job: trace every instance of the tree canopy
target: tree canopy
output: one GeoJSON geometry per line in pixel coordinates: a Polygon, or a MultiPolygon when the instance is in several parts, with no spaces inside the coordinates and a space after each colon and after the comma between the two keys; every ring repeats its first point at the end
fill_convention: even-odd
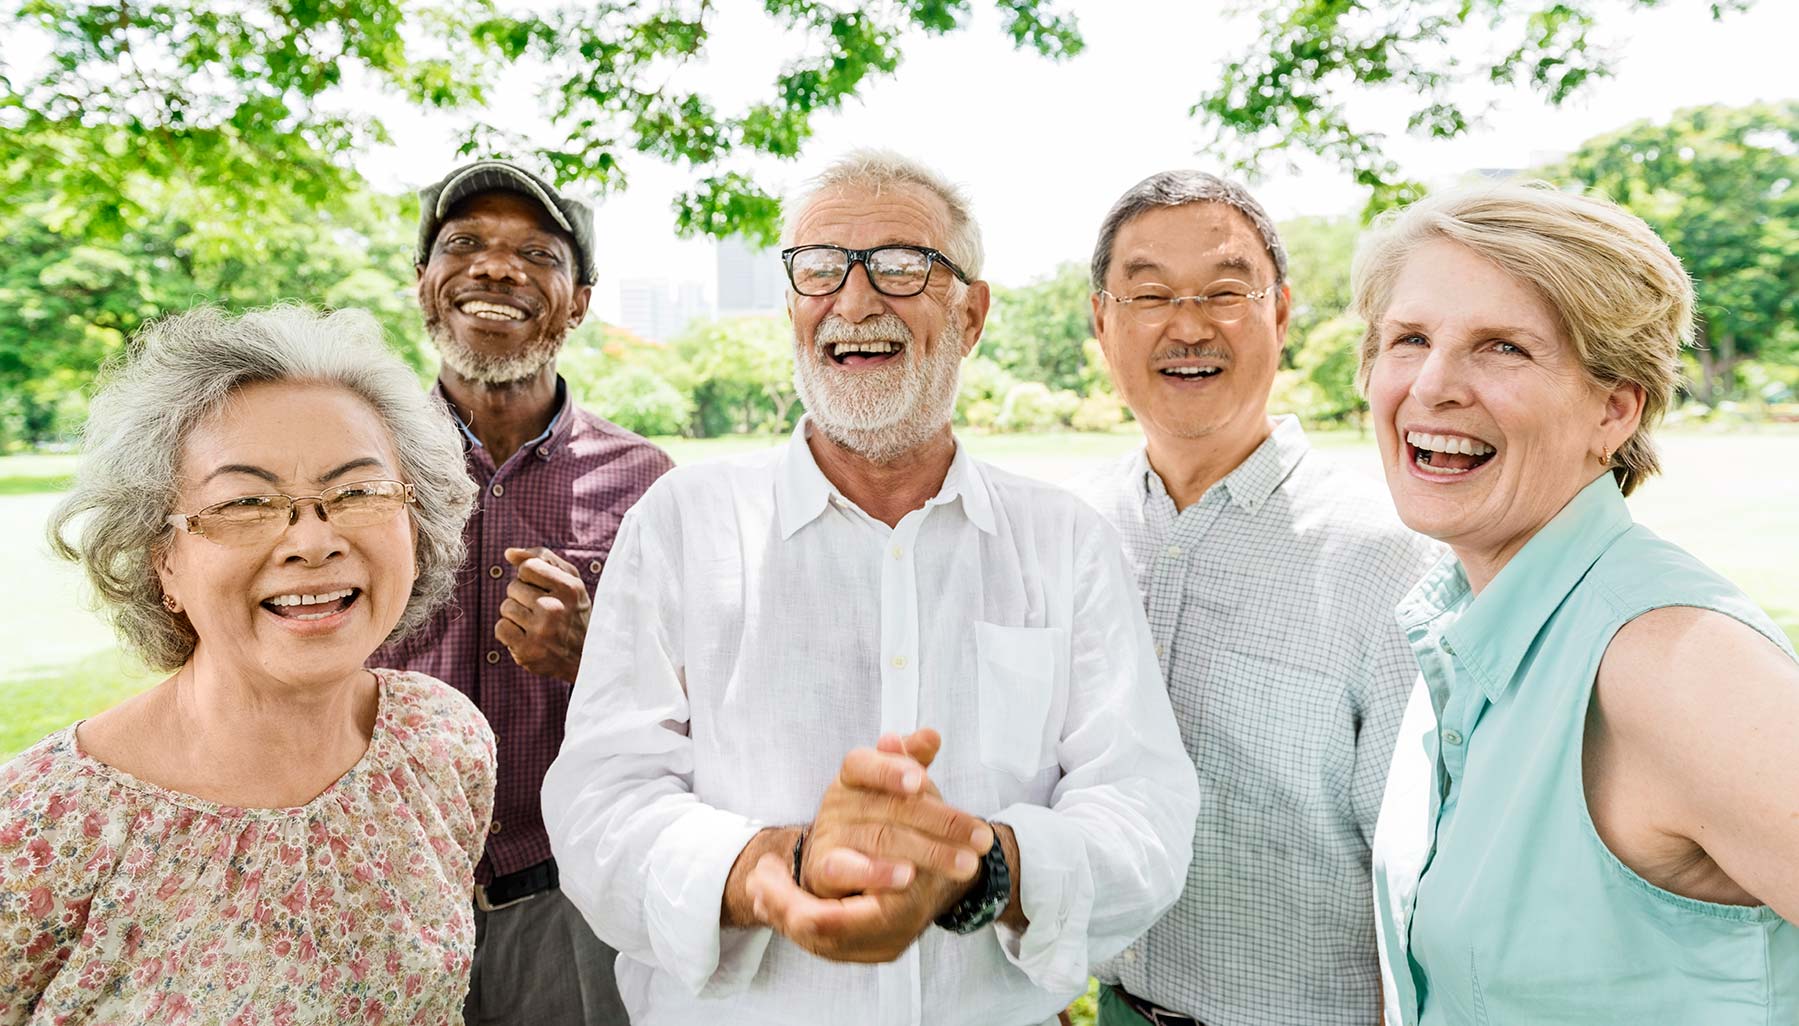
{"type": "MultiPolygon", "coordinates": [[[[204,178],[233,184],[246,204],[280,193],[321,203],[346,186],[348,156],[388,136],[384,125],[347,87],[373,89],[419,109],[470,115],[461,152],[529,158],[564,183],[578,180],[600,195],[626,186],[620,158],[633,151],[693,171],[696,183],[676,200],[675,225],[683,234],[742,232],[766,242],[774,238],[779,204],[731,159],[747,155],[792,159],[812,133],[814,114],[838,109],[873,77],[891,75],[901,64],[904,33],[945,34],[966,26],[973,0],[894,0],[876,5],[836,5],[815,0],[762,0],[767,18],[800,34],[806,46],[779,71],[766,94],[735,110],[692,86],[689,72],[709,53],[720,8],[710,0],[555,0],[522,8],[489,0],[384,0],[220,3],[214,0],[17,0],[17,20],[49,41],[43,60],[0,68],[0,166],[9,178],[27,166],[77,205],[68,214],[120,229],[144,215],[125,185],[141,174],[169,182],[204,178]],[[513,129],[517,111],[479,111],[505,75],[531,74],[555,138],[531,140],[513,129]]],[[[1045,0],[993,0],[1004,31],[1016,46],[1056,60],[1079,52],[1083,43],[1075,21],[1045,0]]]]}
{"type": "MultiPolygon", "coordinates": [[[[1523,84],[1555,107],[1614,72],[1620,53],[1603,38],[1599,18],[1619,7],[1642,9],[1664,6],[1668,0],[1407,0],[1401,4],[1355,0],[1285,0],[1262,7],[1256,39],[1228,61],[1216,83],[1201,93],[1192,111],[1217,134],[1208,152],[1225,153],[1239,173],[1257,174],[1272,160],[1314,153],[1334,163],[1370,191],[1369,212],[1421,197],[1423,185],[1405,178],[1385,148],[1385,133],[1351,111],[1344,98],[1384,90],[1411,98],[1406,131],[1429,138],[1454,138],[1478,124],[1488,108],[1470,97],[1484,87],[1523,84]]],[[[1751,7],[1756,0],[1683,0],[1705,6],[1714,19],[1751,7]]]]}
{"type": "Polygon", "coordinates": [[[1699,397],[1710,405],[1734,390],[1736,368],[1747,359],[1799,362],[1799,100],[1739,107],[1708,106],[1677,111],[1664,122],[1641,121],[1588,141],[1562,162],[1541,172],[1551,180],[1579,182],[1610,197],[1644,219],[1683,261],[1696,286],[1700,319],[1695,351],[1700,368],[1699,397]]]}
{"type": "Polygon", "coordinates": [[[386,197],[360,188],[337,195],[320,207],[293,193],[270,195],[257,219],[237,216],[235,189],[200,181],[160,181],[149,175],[132,175],[123,181],[123,196],[146,212],[109,234],[95,233],[91,221],[74,216],[69,199],[25,176],[8,186],[9,209],[0,208],[0,239],[8,258],[0,264],[0,443],[68,436],[86,415],[82,391],[100,366],[144,320],[209,302],[237,309],[300,299],[324,306],[366,308],[380,320],[397,351],[421,368],[423,335],[411,288],[412,225],[417,217],[412,197],[386,197]]]}

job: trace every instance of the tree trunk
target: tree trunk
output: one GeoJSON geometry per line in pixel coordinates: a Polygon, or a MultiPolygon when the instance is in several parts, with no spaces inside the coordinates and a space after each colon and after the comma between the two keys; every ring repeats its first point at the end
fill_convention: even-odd
{"type": "Polygon", "coordinates": [[[1717,355],[1713,347],[1709,332],[1701,325],[1693,344],[1694,354],[1700,367],[1700,378],[1696,397],[1708,408],[1714,408],[1718,400],[1717,389],[1718,380],[1717,367],[1717,355]]]}
{"type": "Polygon", "coordinates": [[[1742,359],[1738,352],[1734,335],[1726,335],[1718,339],[1718,353],[1713,368],[1716,378],[1714,386],[1720,399],[1727,398],[1734,392],[1734,370],[1742,359]]]}
{"type": "Polygon", "coordinates": [[[763,390],[775,407],[776,421],[782,425],[786,425],[789,411],[796,400],[797,396],[768,384],[763,384],[763,390]]]}

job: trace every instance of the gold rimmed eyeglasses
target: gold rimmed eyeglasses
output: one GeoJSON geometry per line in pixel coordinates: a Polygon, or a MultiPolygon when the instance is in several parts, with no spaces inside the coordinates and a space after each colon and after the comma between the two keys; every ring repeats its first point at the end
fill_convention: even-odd
{"type": "Polygon", "coordinates": [[[1132,319],[1147,327],[1158,327],[1168,322],[1182,303],[1190,303],[1216,324],[1233,323],[1244,319],[1253,304],[1274,292],[1276,284],[1257,289],[1244,282],[1227,279],[1213,282],[1198,294],[1181,296],[1166,286],[1155,284],[1136,286],[1128,296],[1120,296],[1103,289],[1097,291],[1117,304],[1132,319]]]}
{"type": "Polygon", "coordinates": [[[342,484],[316,495],[292,496],[282,493],[246,495],[213,504],[193,513],[172,513],[165,520],[175,529],[225,545],[244,545],[270,540],[297,521],[302,503],[313,503],[320,519],[347,528],[370,526],[388,521],[406,505],[418,502],[411,484],[393,480],[372,480],[342,484]]]}

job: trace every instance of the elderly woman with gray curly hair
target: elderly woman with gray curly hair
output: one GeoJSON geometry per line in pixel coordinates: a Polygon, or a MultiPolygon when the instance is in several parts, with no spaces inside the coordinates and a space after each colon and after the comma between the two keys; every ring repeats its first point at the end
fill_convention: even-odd
{"type": "Polygon", "coordinates": [[[51,517],[51,546],[82,566],[124,644],[171,677],[130,700],[51,735],[0,769],[0,1023],[439,1023],[459,1019],[475,935],[469,893],[490,818],[494,784],[493,737],[474,705],[435,678],[363,667],[379,644],[420,624],[448,597],[463,551],[461,532],[474,498],[454,426],[361,312],[282,307],[231,317],[209,308],[165,319],[141,331],[93,404],[76,488],[51,517]]]}

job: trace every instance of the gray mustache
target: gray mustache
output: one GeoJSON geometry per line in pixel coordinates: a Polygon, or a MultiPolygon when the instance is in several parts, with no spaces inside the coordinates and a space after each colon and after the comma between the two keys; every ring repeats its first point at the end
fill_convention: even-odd
{"type": "Polygon", "coordinates": [[[897,314],[887,313],[853,325],[838,315],[829,316],[816,327],[814,334],[814,343],[819,347],[842,342],[884,341],[897,339],[909,344],[912,340],[910,329],[897,314]]]}
{"type": "Polygon", "coordinates": [[[1228,366],[1232,361],[1232,353],[1227,349],[1217,346],[1201,346],[1176,346],[1159,351],[1153,355],[1152,360],[1204,359],[1217,361],[1228,366]]]}

